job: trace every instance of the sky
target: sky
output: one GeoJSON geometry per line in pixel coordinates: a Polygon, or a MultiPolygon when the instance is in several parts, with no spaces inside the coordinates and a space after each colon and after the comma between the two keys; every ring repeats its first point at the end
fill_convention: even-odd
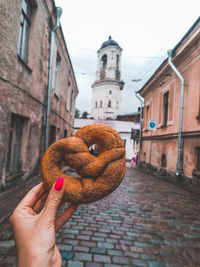
{"type": "Polygon", "coordinates": [[[82,114],[84,111],[91,112],[92,93],[92,89],[91,85],[94,83],[97,66],[97,51],[103,42],[111,35],[113,40],[117,41],[120,47],[123,49],[121,59],[121,79],[126,83],[122,92],[121,109],[121,114],[126,114],[136,112],[140,104],[134,92],[139,90],[153,74],[167,56],[167,50],[172,49],[180,40],[198,18],[200,14],[200,0],[194,0],[185,1],[181,0],[100,0],[102,1],[92,0],[77,1],[71,0],[55,0],[56,6],[60,6],[63,10],[61,21],[61,25],[72,64],[74,70],[79,92],[76,102],[76,106],[82,114]],[[136,83],[131,80],[141,80],[136,83]]]}

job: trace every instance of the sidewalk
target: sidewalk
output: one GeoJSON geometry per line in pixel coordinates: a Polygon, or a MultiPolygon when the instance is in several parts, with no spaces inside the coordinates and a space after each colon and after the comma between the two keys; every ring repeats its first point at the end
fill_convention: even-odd
{"type": "MultiPolygon", "coordinates": [[[[156,267],[180,267],[184,266],[195,267],[200,266],[200,261],[199,257],[200,249],[200,196],[168,183],[130,166],[127,169],[125,178],[119,187],[111,194],[107,197],[97,202],[86,205],[80,205],[78,209],[72,217],[57,234],[56,240],[62,256],[64,267],[108,267],[133,266],[156,267]]],[[[14,248],[14,243],[10,228],[2,229],[4,236],[4,240],[0,241],[0,267],[12,267],[16,266],[16,252],[14,248]]],[[[16,198],[13,204],[17,204],[16,198]]]]}

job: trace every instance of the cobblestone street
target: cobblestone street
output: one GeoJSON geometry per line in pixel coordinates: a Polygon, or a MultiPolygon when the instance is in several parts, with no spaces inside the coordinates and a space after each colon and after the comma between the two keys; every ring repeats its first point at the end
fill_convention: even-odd
{"type": "MultiPolygon", "coordinates": [[[[100,201],[87,205],[80,205],[78,209],[74,215],[57,234],[57,243],[60,249],[63,260],[63,266],[74,267],[94,267],[145,266],[155,267],[174,266],[200,266],[200,196],[194,194],[143,172],[133,167],[127,167],[126,175],[120,186],[112,194],[100,201]]],[[[4,224],[1,228],[0,255],[0,266],[16,266],[16,253],[14,247],[14,243],[9,224],[4,224]]]]}

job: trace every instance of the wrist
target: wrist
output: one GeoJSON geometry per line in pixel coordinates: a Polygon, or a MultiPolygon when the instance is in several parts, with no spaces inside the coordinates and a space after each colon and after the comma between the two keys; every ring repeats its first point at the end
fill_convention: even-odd
{"type": "Polygon", "coordinates": [[[16,266],[21,267],[28,267],[26,266],[32,267],[36,267],[40,266],[49,267],[47,260],[48,259],[42,256],[41,258],[41,255],[28,255],[25,253],[22,254],[18,254],[18,265],[16,266]]]}

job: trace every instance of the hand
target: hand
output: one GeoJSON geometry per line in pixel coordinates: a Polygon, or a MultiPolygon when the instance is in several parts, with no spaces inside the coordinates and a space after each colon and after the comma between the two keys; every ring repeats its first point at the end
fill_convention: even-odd
{"type": "Polygon", "coordinates": [[[10,218],[14,233],[15,240],[18,256],[18,267],[36,267],[40,266],[44,267],[49,266],[61,266],[62,261],[60,253],[55,243],[56,239],[55,234],[63,225],[67,221],[68,221],[78,207],[77,205],[71,205],[62,213],[56,218],[56,212],[60,204],[64,191],[63,182],[63,178],[60,177],[53,186],[48,195],[45,189],[43,182],[39,184],[29,191],[22,201],[19,204],[10,218]],[[43,208],[42,207],[46,199],[46,202],[43,208]]]}

